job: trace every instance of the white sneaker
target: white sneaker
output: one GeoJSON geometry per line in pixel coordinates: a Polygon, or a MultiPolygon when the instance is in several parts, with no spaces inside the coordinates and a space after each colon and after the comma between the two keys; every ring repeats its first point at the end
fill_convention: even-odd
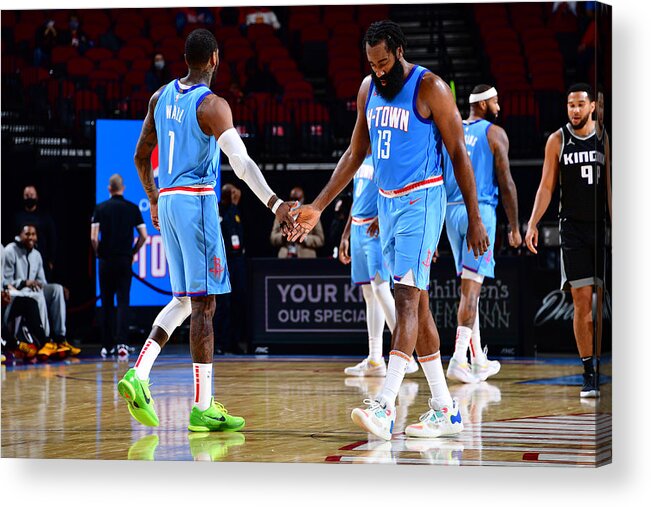
{"type": "Polygon", "coordinates": [[[100,355],[103,359],[104,358],[108,357],[109,353],[109,351],[104,347],[102,347],[100,351],[100,355]]]}
{"type": "Polygon", "coordinates": [[[365,399],[364,404],[368,405],[368,409],[356,408],[352,411],[351,415],[352,421],[366,432],[374,435],[379,438],[386,440],[390,440],[395,422],[395,409],[382,406],[377,400],[365,399]]]}
{"type": "Polygon", "coordinates": [[[449,379],[455,379],[465,383],[476,383],[480,381],[480,379],[474,375],[468,363],[467,362],[461,363],[452,357],[449,362],[447,371],[446,376],[449,379]]]}
{"type": "Polygon", "coordinates": [[[453,398],[453,403],[451,407],[442,407],[441,410],[432,408],[431,398],[428,403],[431,409],[420,417],[420,422],[409,426],[405,430],[406,437],[431,438],[453,435],[460,433],[463,429],[463,424],[457,400],[453,398]]]}
{"type": "Polygon", "coordinates": [[[474,375],[478,377],[481,381],[485,381],[487,378],[496,374],[500,371],[501,365],[498,360],[487,360],[487,346],[485,346],[483,350],[483,354],[486,361],[480,364],[473,362],[471,369],[474,375]]]}
{"type": "Polygon", "coordinates": [[[463,457],[464,444],[451,439],[450,440],[442,439],[418,439],[413,438],[405,440],[405,447],[407,451],[414,452],[420,452],[421,458],[426,460],[429,464],[452,465],[460,465],[463,457]]]}
{"type": "Polygon", "coordinates": [[[344,371],[346,375],[357,376],[366,376],[375,377],[386,376],[386,365],[383,358],[380,362],[376,362],[367,357],[362,361],[356,365],[351,367],[347,367],[344,371]]]}
{"type": "Polygon", "coordinates": [[[405,373],[407,374],[411,374],[416,372],[420,369],[419,368],[417,361],[415,360],[413,356],[412,356],[408,364],[407,365],[405,373]]]}

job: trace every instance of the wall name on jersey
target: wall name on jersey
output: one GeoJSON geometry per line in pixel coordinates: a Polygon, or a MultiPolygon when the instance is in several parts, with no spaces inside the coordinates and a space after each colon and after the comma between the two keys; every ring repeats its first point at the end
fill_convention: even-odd
{"type": "Polygon", "coordinates": [[[398,129],[408,133],[410,111],[403,108],[391,106],[378,106],[367,110],[367,122],[369,130],[374,122],[376,127],[388,127],[398,129]]]}
{"type": "Polygon", "coordinates": [[[563,153],[563,161],[564,165],[570,165],[575,164],[592,162],[596,162],[603,165],[605,162],[605,155],[602,153],[595,150],[589,150],[591,151],[586,151],[570,153],[563,153]]]}
{"type": "Polygon", "coordinates": [[[166,105],[166,118],[169,120],[174,120],[181,124],[184,116],[185,110],[175,105],[166,105]]]}

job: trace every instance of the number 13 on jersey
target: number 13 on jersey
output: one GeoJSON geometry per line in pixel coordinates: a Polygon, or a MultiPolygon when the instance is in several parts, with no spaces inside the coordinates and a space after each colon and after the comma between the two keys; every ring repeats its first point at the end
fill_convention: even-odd
{"type": "Polygon", "coordinates": [[[378,130],[378,159],[389,159],[390,157],[391,130],[378,130]]]}

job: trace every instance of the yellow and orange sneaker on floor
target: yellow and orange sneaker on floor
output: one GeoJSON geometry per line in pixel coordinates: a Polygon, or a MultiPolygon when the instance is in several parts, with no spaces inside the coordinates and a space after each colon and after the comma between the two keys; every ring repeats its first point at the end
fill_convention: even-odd
{"type": "Polygon", "coordinates": [[[81,351],[82,350],[78,347],[73,346],[73,345],[66,340],[65,340],[59,345],[66,346],[70,349],[70,352],[69,352],[71,356],[77,356],[81,351]]]}
{"type": "Polygon", "coordinates": [[[57,352],[58,345],[53,342],[49,341],[50,342],[46,342],[40,350],[38,350],[37,355],[39,361],[46,361],[53,357],[57,357],[52,355],[57,352]]]}
{"type": "Polygon", "coordinates": [[[61,360],[71,355],[71,350],[69,346],[64,342],[55,344],[57,348],[55,352],[51,357],[51,359],[61,360]]]}
{"type": "Polygon", "coordinates": [[[14,352],[14,356],[19,359],[23,359],[30,360],[36,356],[38,352],[38,348],[34,344],[20,341],[18,344],[18,346],[14,352]]]}

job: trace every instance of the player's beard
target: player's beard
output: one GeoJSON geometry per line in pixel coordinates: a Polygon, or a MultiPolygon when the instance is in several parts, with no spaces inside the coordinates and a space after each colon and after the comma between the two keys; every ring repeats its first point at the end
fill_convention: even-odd
{"type": "Polygon", "coordinates": [[[484,119],[492,123],[496,123],[496,121],[498,117],[498,115],[494,113],[489,110],[487,110],[485,114],[485,115],[484,119]]]}
{"type": "Polygon", "coordinates": [[[591,113],[587,113],[583,118],[582,117],[579,123],[575,125],[572,121],[572,119],[570,119],[570,123],[575,131],[580,130],[586,125],[589,120],[591,116],[591,113]]]}
{"type": "Polygon", "coordinates": [[[371,74],[373,80],[378,94],[386,100],[390,101],[400,92],[404,84],[404,68],[399,59],[396,58],[395,62],[391,69],[380,78],[374,73],[371,74]],[[386,85],[382,85],[381,81],[385,81],[386,85]]]}

